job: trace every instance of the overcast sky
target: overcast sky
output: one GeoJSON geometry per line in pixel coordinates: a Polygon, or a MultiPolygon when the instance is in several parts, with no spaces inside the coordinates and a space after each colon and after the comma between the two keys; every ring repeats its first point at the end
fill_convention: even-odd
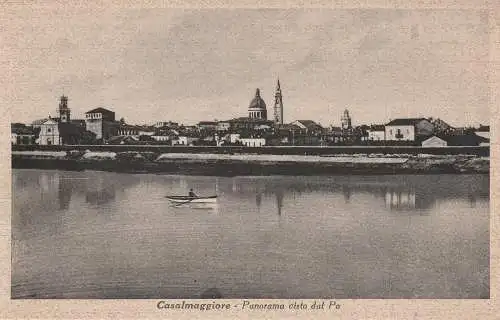
{"type": "Polygon", "coordinates": [[[123,117],[130,123],[153,123],[164,119],[193,124],[201,120],[226,119],[247,115],[247,108],[258,87],[268,107],[268,115],[272,117],[273,97],[278,75],[282,86],[285,122],[301,119],[312,119],[324,125],[339,125],[342,111],[348,108],[355,124],[384,123],[396,117],[438,117],[456,126],[489,122],[488,89],[488,16],[486,11],[466,10],[381,10],[281,9],[265,10],[237,9],[183,10],[179,9],[123,10],[31,10],[26,9],[12,10],[0,20],[5,27],[1,35],[12,86],[6,96],[5,104],[10,109],[12,122],[28,122],[56,114],[59,96],[63,93],[69,96],[69,105],[75,118],[82,118],[85,111],[98,107],[104,107],[116,112],[117,119],[123,117]]]}

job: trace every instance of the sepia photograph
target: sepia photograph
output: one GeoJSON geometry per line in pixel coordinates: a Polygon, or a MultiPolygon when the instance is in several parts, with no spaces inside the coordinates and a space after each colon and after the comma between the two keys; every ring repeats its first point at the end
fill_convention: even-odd
{"type": "Polygon", "coordinates": [[[11,182],[10,247],[10,299],[205,299],[214,304],[220,299],[490,299],[490,79],[490,15],[486,9],[306,8],[185,8],[92,10],[88,8],[36,9],[20,5],[1,18],[10,28],[2,30],[2,43],[16,53],[9,76],[13,88],[4,102],[9,112],[11,182]]]}

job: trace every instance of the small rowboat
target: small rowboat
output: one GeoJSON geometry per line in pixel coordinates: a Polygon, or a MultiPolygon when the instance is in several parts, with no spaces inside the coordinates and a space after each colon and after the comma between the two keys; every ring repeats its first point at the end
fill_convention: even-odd
{"type": "Polygon", "coordinates": [[[180,196],[166,196],[167,199],[173,203],[177,204],[181,204],[186,203],[186,204],[191,203],[215,203],[217,200],[217,196],[200,197],[180,196]]]}

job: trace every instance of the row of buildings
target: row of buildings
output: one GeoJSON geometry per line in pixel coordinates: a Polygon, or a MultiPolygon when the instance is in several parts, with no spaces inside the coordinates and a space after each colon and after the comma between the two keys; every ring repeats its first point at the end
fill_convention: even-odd
{"type": "Polygon", "coordinates": [[[16,123],[12,125],[12,144],[37,144],[42,145],[85,144],[157,144],[180,145],[242,145],[254,147],[269,145],[374,145],[412,145],[435,146],[460,145],[485,145],[489,143],[489,126],[481,126],[477,128],[454,128],[442,120],[429,118],[406,118],[394,119],[385,124],[353,126],[351,117],[348,110],[344,111],[340,118],[340,126],[325,127],[312,120],[298,120],[288,123],[283,122],[283,99],[280,83],[278,79],[274,99],[274,115],[272,120],[268,119],[267,106],[258,89],[249,104],[247,116],[219,121],[201,121],[197,125],[187,126],[171,121],[160,121],[152,125],[139,125],[126,123],[124,119],[116,120],[115,112],[105,108],[95,108],[85,113],[85,119],[72,119],[67,97],[63,95],[60,99],[58,110],[58,117],[37,120],[28,125],[16,123]]]}

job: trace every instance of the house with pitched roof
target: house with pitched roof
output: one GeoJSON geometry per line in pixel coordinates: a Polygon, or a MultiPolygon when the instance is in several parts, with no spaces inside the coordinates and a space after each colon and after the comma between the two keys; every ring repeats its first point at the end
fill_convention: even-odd
{"type": "Polygon", "coordinates": [[[434,133],[434,127],[430,121],[424,118],[399,118],[391,121],[385,125],[385,141],[415,141],[422,138],[430,136],[434,133]]]}
{"type": "Polygon", "coordinates": [[[368,140],[371,141],[384,141],[385,139],[385,126],[383,125],[372,125],[366,130],[368,134],[368,140]]]}
{"type": "Polygon", "coordinates": [[[35,143],[35,133],[33,128],[19,123],[13,123],[11,126],[11,143],[17,145],[30,145],[35,143]]]}
{"type": "Polygon", "coordinates": [[[478,129],[475,130],[475,134],[481,137],[485,138],[489,140],[490,138],[490,126],[488,125],[480,125],[478,129]]]}
{"type": "Polygon", "coordinates": [[[324,130],[324,128],[320,125],[312,120],[297,120],[293,122],[292,123],[292,124],[297,126],[301,129],[307,134],[322,134],[324,130]]]}

